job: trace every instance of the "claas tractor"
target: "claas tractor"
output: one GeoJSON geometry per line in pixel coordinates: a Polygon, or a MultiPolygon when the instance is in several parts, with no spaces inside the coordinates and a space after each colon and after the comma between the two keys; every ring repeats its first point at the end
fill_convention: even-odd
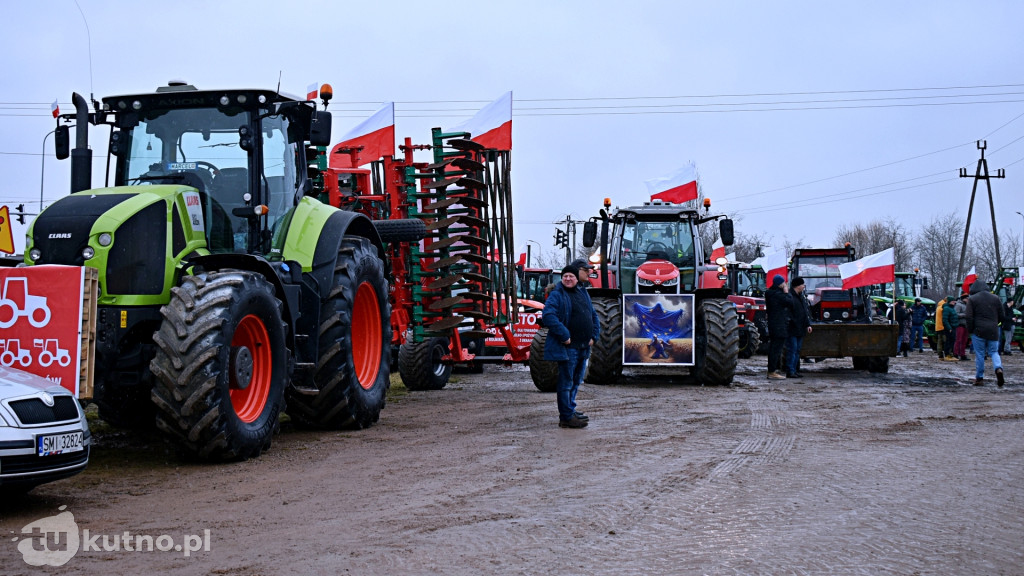
{"type": "Polygon", "coordinates": [[[737,308],[741,324],[739,344],[739,358],[749,358],[756,353],[766,353],[768,345],[767,315],[764,295],[766,288],[766,273],[760,265],[752,265],[740,262],[728,262],[727,267],[729,294],[728,298],[737,308]]]}
{"type": "Polygon", "coordinates": [[[874,305],[866,288],[844,289],[839,266],[855,260],[855,249],[848,244],[842,248],[796,249],[790,261],[789,278],[802,277],[805,283],[804,293],[808,301],[813,331],[802,340],[801,357],[828,358],[852,357],[854,368],[876,373],[888,373],[889,357],[897,355],[898,326],[874,314],[874,305]]]}
{"type": "MultiPolygon", "coordinates": [[[[71,153],[71,193],[46,208],[29,227],[25,260],[26,265],[59,264],[97,268],[99,281],[94,399],[104,420],[119,426],[156,427],[188,453],[209,461],[251,458],[269,447],[283,409],[299,424],[322,428],[367,427],[378,420],[389,386],[391,339],[388,269],[382,239],[370,217],[319,202],[313,177],[316,148],[330,143],[331,115],[315,103],[268,90],[203,90],[174,81],[154,92],[107,97],[91,113],[84,97],[74,93],[75,113],[58,118],[57,158],[68,157],[70,121],[75,123],[76,146],[71,153]],[[104,187],[92,188],[89,124],[109,127],[107,170],[104,187]]],[[[331,94],[326,84],[319,93],[325,109],[331,94]]]]}
{"type": "Polygon", "coordinates": [[[407,137],[399,148],[401,155],[363,160],[363,148],[343,142],[333,148],[321,167],[326,203],[371,216],[382,231],[388,226],[404,228],[415,222],[424,233],[422,243],[384,242],[391,269],[391,324],[392,345],[402,381],[408,390],[438,390],[446,385],[455,366],[479,372],[486,363],[526,362],[530,340],[515,336],[534,329],[537,316],[517,294],[517,263],[513,260],[512,211],[508,151],[485,148],[464,132],[446,132],[434,127],[430,144],[415,144],[407,137]],[[414,160],[415,151],[430,151],[432,163],[414,160]]]}
{"type": "MultiPolygon", "coordinates": [[[[696,209],[658,200],[611,211],[607,198],[599,216],[584,225],[584,246],[591,247],[597,243],[600,262],[594,287],[588,289],[601,325],[600,338],[593,345],[585,379],[587,383],[602,384],[615,382],[622,374],[624,365],[654,367],[668,375],[677,375],[686,370],[698,382],[711,385],[727,385],[732,382],[738,358],[738,321],[736,308],[727,298],[729,290],[718,281],[713,289],[702,286],[705,271],[724,276],[725,259],[712,265],[704,265],[705,254],[697,227],[708,222],[719,221],[719,233],[725,246],[733,243],[732,219],[703,215],[696,209]]],[[[534,339],[529,364],[533,381],[539,390],[553,390],[557,384],[557,363],[543,360],[542,353],[548,330],[541,328],[534,339]]]]}

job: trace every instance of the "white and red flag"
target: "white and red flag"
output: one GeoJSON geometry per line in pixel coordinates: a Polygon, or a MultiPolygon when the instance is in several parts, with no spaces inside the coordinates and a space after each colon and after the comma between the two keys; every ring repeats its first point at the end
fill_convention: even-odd
{"type": "Polygon", "coordinates": [[[755,259],[750,265],[760,265],[766,273],[766,282],[769,288],[772,284],[772,279],[777,274],[782,276],[784,281],[788,281],[788,256],[785,250],[780,250],[755,259]]]}
{"type": "MultiPolygon", "coordinates": [[[[724,286],[725,280],[718,279],[718,270],[713,271],[705,271],[703,274],[702,288],[720,288],[724,286]]],[[[721,257],[725,257],[725,246],[720,238],[713,243],[712,250],[710,257],[710,263],[716,266],[716,260],[721,257]]]]}
{"type": "Polygon", "coordinates": [[[520,251],[515,265],[525,267],[527,263],[528,249],[528,245],[524,245],[520,247],[520,251]]]}
{"type": "Polygon", "coordinates": [[[972,267],[965,277],[962,284],[962,290],[964,294],[969,293],[970,288],[973,283],[977,280],[976,267],[972,265],[972,267]]]}
{"type": "Polygon", "coordinates": [[[337,169],[354,168],[380,159],[385,156],[393,156],[395,152],[394,102],[388,102],[367,119],[352,129],[343,137],[343,141],[333,147],[330,156],[329,164],[331,168],[337,169]]]}
{"type": "Polygon", "coordinates": [[[307,92],[306,96],[307,100],[314,100],[317,98],[319,90],[318,83],[315,82],[307,86],[307,92]]]}
{"type": "Polygon", "coordinates": [[[668,175],[644,181],[653,200],[658,199],[674,203],[681,203],[697,199],[698,195],[696,168],[690,164],[668,175]]]}
{"type": "Polygon", "coordinates": [[[56,119],[59,115],[60,114],[58,101],[56,98],[55,100],[51,105],[51,110],[52,116],[56,119]]]}
{"type": "Polygon", "coordinates": [[[895,281],[894,248],[889,248],[878,253],[872,254],[858,260],[838,265],[842,282],[842,289],[849,289],[876,284],[881,284],[895,281]]]}
{"type": "Polygon", "coordinates": [[[512,92],[509,91],[481,109],[470,119],[445,131],[448,132],[467,132],[471,134],[471,140],[487,148],[508,151],[512,149],[512,92]]]}

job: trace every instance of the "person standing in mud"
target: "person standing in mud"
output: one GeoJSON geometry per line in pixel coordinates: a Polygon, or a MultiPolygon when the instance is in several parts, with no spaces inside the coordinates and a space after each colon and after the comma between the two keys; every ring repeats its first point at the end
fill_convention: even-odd
{"type": "Polygon", "coordinates": [[[786,378],[803,378],[799,369],[800,363],[800,354],[803,338],[812,333],[811,320],[808,302],[804,294],[805,286],[803,278],[797,277],[792,281],[790,294],[791,302],[791,316],[787,331],[787,339],[786,378]]]}
{"type": "Polygon", "coordinates": [[[916,345],[918,349],[919,353],[923,353],[923,345],[924,323],[927,318],[928,314],[927,308],[922,303],[921,298],[916,298],[914,306],[911,309],[911,350],[916,345]]]}
{"type": "Polygon", "coordinates": [[[975,354],[976,370],[975,386],[984,386],[983,380],[986,356],[991,357],[997,381],[997,386],[1001,388],[1004,384],[1004,378],[999,348],[1000,325],[1004,318],[1003,306],[998,297],[990,292],[984,282],[974,282],[971,286],[965,313],[966,324],[971,337],[975,354]]]}
{"type": "Polygon", "coordinates": [[[782,366],[782,353],[788,334],[792,303],[784,277],[777,274],[773,277],[771,287],[765,292],[765,299],[769,337],[770,337],[768,356],[768,379],[783,379],[787,377],[779,371],[782,366]]]}
{"type": "Polygon", "coordinates": [[[590,356],[591,347],[600,334],[599,318],[585,289],[579,286],[578,268],[569,265],[561,270],[561,282],[557,284],[548,297],[542,315],[542,324],[549,329],[544,350],[544,360],[558,362],[558,381],[556,389],[556,398],[559,415],[559,426],[565,428],[582,428],[588,425],[590,417],[576,410],[576,396],[583,379],[587,361],[590,356]]]}
{"type": "Polygon", "coordinates": [[[894,314],[896,322],[899,328],[899,340],[900,344],[899,349],[903,356],[907,357],[911,346],[910,342],[911,322],[911,316],[902,300],[897,300],[894,314]]]}

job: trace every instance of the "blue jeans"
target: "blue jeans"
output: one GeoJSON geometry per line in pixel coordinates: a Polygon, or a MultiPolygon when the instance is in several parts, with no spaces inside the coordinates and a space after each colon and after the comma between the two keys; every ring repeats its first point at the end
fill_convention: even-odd
{"type": "Polygon", "coordinates": [[[580,348],[570,347],[566,349],[568,360],[558,362],[558,382],[556,390],[556,395],[560,420],[568,420],[572,418],[576,408],[576,395],[585,375],[587,362],[590,355],[590,348],[580,348]]]}
{"type": "Polygon", "coordinates": [[[993,369],[1002,369],[1001,359],[999,353],[999,340],[986,340],[975,335],[971,335],[973,347],[975,352],[976,370],[976,379],[982,379],[984,374],[985,360],[986,355],[991,356],[993,363],[993,369]]]}
{"type": "Polygon", "coordinates": [[[800,354],[800,349],[802,345],[803,337],[788,336],[786,342],[786,354],[785,363],[787,374],[793,374],[799,372],[800,354]]]}
{"type": "Polygon", "coordinates": [[[911,328],[910,349],[917,347],[919,351],[923,351],[923,345],[924,325],[913,325],[911,328]]]}

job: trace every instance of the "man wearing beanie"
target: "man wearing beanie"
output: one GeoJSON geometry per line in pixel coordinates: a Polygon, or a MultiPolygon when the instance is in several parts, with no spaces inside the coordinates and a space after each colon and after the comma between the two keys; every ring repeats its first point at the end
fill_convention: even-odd
{"type": "Polygon", "coordinates": [[[784,277],[777,274],[773,277],[771,286],[765,293],[768,329],[770,339],[768,355],[768,379],[783,379],[787,377],[779,371],[782,366],[781,358],[783,349],[788,335],[788,331],[791,315],[792,303],[784,277]]]}
{"type": "Polygon", "coordinates": [[[802,377],[800,370],[800,353],[803,338],[812,332],[809,304],[804,294],[805,283],[802,277],[795,277],[791,284],[790,297],[792,301],[791,318],[788,328],[787,347],[788,351],[786,367],[787,369],[786,378],[798,378],[802,377]]]}
{"type": "Polygon", "coordinates": [[[556,397],[559,414],[559,426],[565,428],[582,428],[587,426],[590,417],[576,410],[576,395],[584,376],[592,344],[599,336],[600,330],[599,319],[586,290],[579,286],[578,269],[570,264],[561,270],[561,280],[547,297],[542,315],[542,323],[548,330],[544,351],[544,360],[558,362],[558,381],[556,389],[556,397]]]}

